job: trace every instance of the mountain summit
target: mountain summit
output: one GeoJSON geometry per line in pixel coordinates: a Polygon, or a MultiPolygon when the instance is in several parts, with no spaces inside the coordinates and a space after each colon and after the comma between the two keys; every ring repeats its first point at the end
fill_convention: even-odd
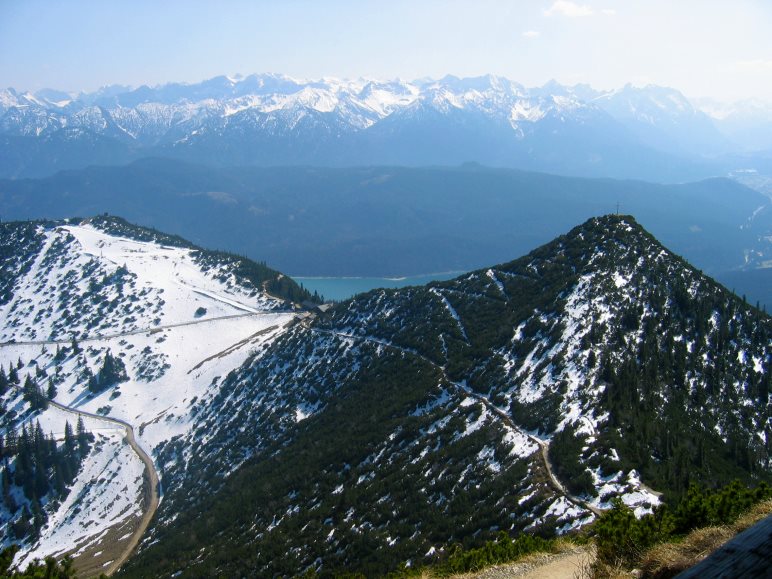
{"type": "Polygon", "coordinates": [[[121,567],[123,576],[292,575],[309,571],[332,576],[346,571],[375,575],[441,558],[454,545],[475,546],[499,533],[561,534],[591,522],[618,497],[641,515],[694,482],[713,485],[737,478],[747,481],[771,480],[770,382],[772,358],[772,320],[668,251],[631,217],[612,215],[590,220],[518,260],[466,274],[454,280],[398,290],[375,290],[321,311],[296,304],[311,297],[283,274],[236,256],[202,250],[181,239],[104,216],[87,220],[3,223],[0,228],[0,420],[5,488],[0,513],[6,540],[24,543],[17,560],[75,551],[83,573],[121,567]]]}
{"type": "Polygon", "coordinates": [[[453,543],[475,545],[499,532],[565,532],[590,521],[617,497],[644,514],[666,496],[678,496],[693,482],[714,485],[733,478],[770,480],[770,341],[772,321],[665,249],[629,216],[597,217],[520,259],[429,286],[370,292],[338,305],[322,317],[306,319],[257,351],[223,381],[216,395],[195,405],[196,425],[185,435],[160,446],[156,455],[168,488],[148,545],[126,569],[126,575],[291,574],[313,569],[330,576],[345,570],[378,575],[404,565],[430,561],[453,543]]]}

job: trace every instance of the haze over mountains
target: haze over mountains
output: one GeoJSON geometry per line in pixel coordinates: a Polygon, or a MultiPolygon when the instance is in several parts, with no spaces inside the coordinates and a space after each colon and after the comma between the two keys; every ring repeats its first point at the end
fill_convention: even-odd
{"type": "Polygon", "coordinates": [[[530,89],[504,78],[492,76],[460,79],[449,75],[439,80],[394,81],[324,79],[304,82],[280,75],[263,74],[239,78],[218,77],[196,84],[169,84],[151,88],[107,87],[95,93],[73,96],[53,89],[24,94],[10,88],[0,92],[0,177],[46,176],[60,169],[80,168],[94,164],[123,164],[140,157],[161,156],[220,165],[304,165],[341,166],[364,165],[454,165],[469,162],[571,175],[634,178],[671,183],[727,174],[739,170],[772,174],[772,142],[752,127],[770,126],[770,109],[758,106],[719,110],[714,103],[703,104],[714,116],[710,117],[676,90],[653,86],[638,88],[629,85],[614,91],[597,91],[586,85],[564,86],[554,82],[530,89]]]}
{"type": "Polygon", "coordinates": [[[731,276],[728,286],[751,300],[772,306],[770,269],[758,269],[772,261],[772,210],[769,197],[726,178],[681,185],[661,185],[635,181],[572,178],[470,165],[452,168],[410,168],[388,167],[354,168],[214,168],[161,159],[148,159],[122,167],[94,167],[34,180],[0,180],[0,216],[4,219],[61,218],[107,213],[187,237],[200,245],[228,250],[264,261],[288,274],[312,276],[400,276],[475,269],[529,250],[593,215],[620,210],[637,215],[641,222],[677,252],[714,277],[731,276]]]}
{"type": "Polygon", "coordinates": [[[0,542],[23,544],[16,562],[71,551],[88,574],[121,569],[124,577],[382,574],[443,559],[455,544],[475,548],[501,531],[551,536],[589,525],[619,498],[639,515],[685,492],[690,484],[771,481],[772,322],[763,307],[772,307],[772,140],[760,128],[772,125],[772,112],[760,104],[692,103],[675,89],[652,86],[598,92],[588,85],[525,87],[500,76],[384,81],[370,79],[301,81],[275,74],[136,88],[112,86],[90,94],[0,92],[0,417],[3,491],[0,506],[0,542]],[[336,304],[324,304],[289,276],[401,276],[466,271],[455,279],[396,290],[375,289],[336,304]]]}

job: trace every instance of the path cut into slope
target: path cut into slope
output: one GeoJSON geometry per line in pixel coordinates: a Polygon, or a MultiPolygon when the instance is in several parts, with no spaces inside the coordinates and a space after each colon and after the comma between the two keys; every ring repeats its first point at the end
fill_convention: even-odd
{"type": "MultiPolygon", "coordinates": [[[[150,334],[157,333],[163,330],[198,325],[212,322],[271,314],[296,313],[294,310],[273,310],[265,312],[251,312],[221,316],[171,324],[155,326],[148,328],[139,329],[113,334],[99,334],[77,338],[78,343],[98,341],[126,337],[145,333],[150,334]]],[[[9,341],[0,343],[0,347],[19,346],[39,346],[72,344],[73,338],[68,339],[29,341],[9,341]]]]}
{"type": "Polygon", "coordinates": [[[455,575],[452,579],[573,579],[583,576],[584,571],[589,569],[595,557],[594,548],[577,547],[563,552],[547,554],[541,553],[528,556],[522,560],[512,563],[493,566],[480,571],[455,575]]]}
{"type": "Polygon", "coordinates": [[[511,418],[502,410],[493,404],[487,397],[475,392],[465,385],[455,382],[448,377],[445,367],[438,364],[414,350],[405,348],[388,341],[368,336],[361,336],[306,326],[312,332],[338,336],[345,339],[358,340],[397,350],[405,354],[416,356],[439,370],[447,383],[466,395],[473,398],[482,404],[510,428],[519,433],[538,445],[541,459],[551,485],[558,493],[577,506],[587,510],[598,516],[602,515],[603,510],[570,493],[555,475],[548,457],[549,442],[541,439],[525,431],[513,422],[511,418]]]}
{"type": "Polygon", "coordinates": [[[134,552],[157,510],[159,502],[159,480],[157,471],[150,456],[143,450],[136,441],[133,426],[123,420],[84,411],[58,403],[54,401],[49,401],[50,405],[66,412],[114,424],[124,429],[126,434],[125,439],[127,443],[144,464],[144,484],[143,515],[138,526],[134,531],[121,555],[110,564],[105,573],[108,577],[116,572],[134,552]]]}

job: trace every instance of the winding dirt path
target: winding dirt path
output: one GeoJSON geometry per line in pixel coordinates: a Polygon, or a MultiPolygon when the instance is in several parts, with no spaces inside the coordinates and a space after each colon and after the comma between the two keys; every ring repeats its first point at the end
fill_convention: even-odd
{"type": "MultiPolygon", "coordinates": [[[[143,481],[143,515],[138,525],[134,530],[122,552],[103,572],[107,576],[114,574],[128,559],[136,549],[157,510],[159,503],[159,480],[157,471],[150,456],[143,450],[136,440],[133,426],[124,420],[89,412],[65,405],[52,400],[47,400],[51,406],[75,415],[94,419],[119,426],[125,431],[125,441],[144,464],[143,481]]],[[[298,313],[295,311],[276,310],[268,312],[253,312],[215,317],[113,334],[102,334],[85,337],[77,340],[81,343],[85,342],[120,338],[145,333],[155,333],[162,330],[225,320],[259,315],[281,313],[298,313]]],[[[14,346],[69,344],[73,340],[51,340],[49,341],[8,342],[0,343],[0,348],[14,346]]],[[[205,360],[198,364],[194,370],[210,359],[227,353],[260,335],[278,329],[279,325],[274,325],[259,331],[243,341],[233,345],[225,351],[205,360]]],[[[285,326],[295,322],[297,318],[293,318],[285,326]]]]}
{"type": "Polygon", "coordinates": [[[63,411],[117,425],[125,430],[125,439],[131,448],[144,464],[144,470],[143,477],[144,481],[143,514],[139,524],[132,534],[121,555],[113,561],[105,571],[105,574],[109,576],[115,573],[126,561],[132,554],[138,545],[157,510],[159,503],[159,481],[157,471],[150,456],[140,447],[135,438],[133,426],[122,420],[76,409],[53,401],[49,401],[50,405],[63,411]]]}
{"type": "MultiPolygon", "coordinates": [[[[157,333],[164,330],[208,323],[225,320],[270,314],[281,314],[292,313],[296,314],[299,312],[292,310],[270,310],[272,311],[251,312],[239,314],[233,314],[190,321],[145,328],[112,334],[97,334],[81,338],[77,338],[77,342],[81,343],[119,338],[146,333],[157,333]]],[[[0,348],[4,347],[23,346],[68,345],[72,343],[72,338],[66,339],[30,341],[9,341],[0,343],[0,348]]]]}
{"type": "Polygon", "coordinates": [[[555,475],[548,457],[549,441],[545,441],[525,431],[517,425],[513,421],[505,412],[496,406],[487,398],[463,384],[455,382],[448,377],[445,367],[438,364],[415,350],[404,348],[388,341],[368,336],[361,336],[306,326],[310,331],[355,340],[367,342],[394,349],[398,351],[416,356],[440,370],[445,381],[461,392],[473,398],[481,403],[509,427],[538,445],[542,462],[548,475],[551,486],[561,495],[575,505],[590,511],[597,516],[601,515],[603,511],[586,501],[570,493],[555,475]]]}
{"type": "Polygon", "coordinates": [[[560,553],[548,554],[534,554],[514,563],[497,565],[480,571],[453,576],[453,579],[572,579],[587,576],[587,572],[595,557],[594,549],[585,547],[577,547],[560,553]]]}
{"type": "Polygon", "coordinates": [[[541,458],[551,484],[556,491],[577,506],[587,509],[597,516],[602,515],[602,510],[598,508],[586,501],[570,493],[557,477],[554,472],[549,457],[549,442],[541,439],[519,428],[506,413],[497,407],[484,396],[460,385],[454,384],[456,386],[462,388],[465,393],[474,398],[483,404],[511,428],[526,436],[533,442],[539,446],[541,458]]]}

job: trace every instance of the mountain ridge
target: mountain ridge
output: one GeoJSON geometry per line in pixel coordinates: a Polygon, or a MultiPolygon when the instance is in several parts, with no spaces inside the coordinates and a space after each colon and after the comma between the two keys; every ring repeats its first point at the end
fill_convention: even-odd
{"type": "MultiPolygon", "coordinates": [[[[10,280],[0,299],[0,367],[12,369],[17,381],[34,384],[51,377],[56,402],[133,424],[139,444],[150,454],[164,489],[163,499],[137,555],[121,570],[121,576],[276,574],[361,572],[372,576],[441,559],[457,544],[475,548],[502,531],[550,536],[585,526],[619,497],[641,515],[664,500],[680,496],[693,481],[717,485],[737,477],[748,482],[771,479],[769,439],[772,318],[730,293],[664,247],[629,215],[594,217],[519,259],[467,273],[453,280],[397,290],[372,290],[317,314],[295,309],[261,292],[261,284],[241,282],[231,262],[198,258],[187,242],[107,216],[58,224],[2,223],[2,280],[10,280]]],[[[123,430],[112,432],[92,416],[86,422],[97,438],[75,483],[80,490],[100,467],[127,488],[118,502],[113,483],[101,483],[81,502],[46,503],[50,519],[19,557],[87,546],[81,560],[109,564],[114,556],[85,525],[99,508],[141,496],[141,467],[122,444],[123,430]]],[[[1,396],[3,429],[41,421],[45,430],[60,431],[62,416],[54,405],[41,411],[14,389],[1,396]]],[[[114,510],[101,518],[102,529],[139,515],[130,509],[125,520],[114,510]]],[[[17,521],[25,516],[2,503],[0,515],[17,521]]]]}
{"type": "Polygon", "coordinates": [[[425,287],[373,291],[337,305],[323,317],[297,325],[228,377],[219,396],[201,407],[200,430],[217,443],[188,453],[185,439],[166,446],[159,457],[173,485],[152,536],[158,542],[127,565],[126,577],[169,571],[193,577],[213,573],[291,573],[312,569],[325,576],[349,570],[380,575],[425,553],[440,553],[454,541],[473,546],[498,531],[552,533],[585,524],[618,495],[644,513],[659,501],[640,481],[677,496],[694,479],[713,484],[735,477],[769,478],[768,412],[770,317],[743,303],[664,248],[626,215],[595,218],[521,259],[425,287]],[[581,499],[577,505],[551,485],[537,444],[529,436],[541,440],[557,475],[581,499]],[[168,517],[206,481],[206,498],[172,521],[168,517]],[[753,411],[719,412],[721,405],[758,398],[753,411]],[[233,478],[217,476],[235,457],[249,454],[233,478]],[[221,423],[224,415],[232,415],[241,432],[221,423]],[[659,413],[661,401],[671,399],[664,414],[659,413]],[[169,563],[159,572],[154,566],[160,559],[169,563]],[[343,430],[349,444],[339,446],[343,430]],[[177,465],[185,455],[185,472],[177,465]],[[361,512],[361,504],[378,505],[361,512]]]}
{"type": "Polygon", "coordinates": [[[175,83],[126,91],[120,88],[61,100],[62,94],[44,91],[38,96],[9,89],[0,92],[0,147],[7,153],[0,174],[7,177],[42,176],[61,168],[77,168],[93,163],[122,164],[142,156],[156,155],[221,164],[278,165],[451,165],[468,161],[573,175],[647,178],[660,181],[680,181],[726,173],[724,166],[704,159],[731,149],[710,118],[673,89],[626,87],[618,91],[597,91],[585,86],[568,87],[553,82],[531,89],[502,77],[422,79],[416,81],[326,78],[314,81],[300,81],[277,75],[254,75],[238,79],[220,77],[189,85],[175,83]]]}

